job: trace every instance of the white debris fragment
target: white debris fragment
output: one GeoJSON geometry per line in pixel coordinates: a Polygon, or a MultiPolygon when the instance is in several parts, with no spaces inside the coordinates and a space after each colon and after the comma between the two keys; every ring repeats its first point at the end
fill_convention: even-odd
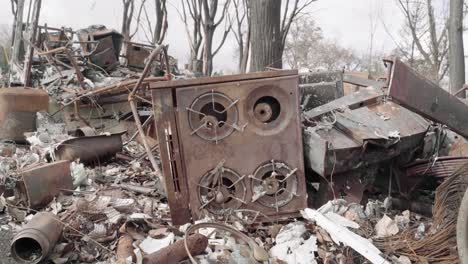
{"type": "Polygon", "coordinates": [[[396,222],[386,215],[384,215],[377,223],[375,227],[376,235],[376,237],[387,237],[392,236],[398,233],[400,231],[396,222]]]}
{"type": "Polygon", "coordinates": [[[377,248],[368,240],[356,234],[344,227],[337,224],[333,222],[324,215],[317,211],[312,209],[307,208],[301,212],[303,217],[311,221],[315,221],[318,226],[319,226],[329,233],[333,241],[337,244],[343,243],[343,244],[352,248],[363,256],[367,259],[372,263],[381,264],[390,264],[390,262],[383,258],[381,251],[377,248]]]}
{"type": "Polygon", "coordinates": [[[424,238],[424,235],[426,230],[425,225],[424,223],[420,223],[416,231],[415,235],[414,235],[416,240],[420,240],[424,238]]]}
{"type": "Polygon", "coordinates": [[[152,217],[146,214],[142,213],[133,213],[128,217],[133,220],[138,220],[151,219],[152,217]]]}
{"type": "Polygon", "coordinates": [[[153,253],[160,250],[161,249],[168,246],[174,242],[175,237],[173,233],[169,233],[166,237],[159,239],[155,239],[148,236],[147,238],[140,243],[139,247],[144,253],[149,254],[153,253]]]}
{"type": "Polygon", "coordinates": [[[274,257],[288,263],[305,264],[312,264],[317,263],[315,259],[315,253],[317,250],[317,240],[315,236],[311,236],[305,241],[302,235],[307,231],[303,222],[295,222],[287,225],[282,228],[276,237],[276,245],[271,248],[269,253],[271,257],[274,257]]]}
{"type": "Polygon", "coordinates": [[[410,259],[406,256],[400,256],[397,260],[397,264],[410,264],[412,263],[410,259]]]}
{"type": "Polygon", "coordinates": [[[85,170],[84,164],[80,163],[72,162],[70,166],[72,179],[73,179],[73,184],[75,187],[80,186],[86,183],[88,178],[87,175],[86,168],[85,170]]]}
{"type": "Polygon", "coordinates": [[[359,229],[359,224],[333,212],[328,212],[324,215],[328,218],[335,223],[340,225],[344,227],[347,227],[355,229],[359,229]]]}
{"type": "Polygon", "coordinates": [[[410,222],[410,211],[408,210],[404,210],[401,215],[396,215],[395,217],[395,221],[400,229],[401,230],[406,229],[408,226],[410,222]]]}

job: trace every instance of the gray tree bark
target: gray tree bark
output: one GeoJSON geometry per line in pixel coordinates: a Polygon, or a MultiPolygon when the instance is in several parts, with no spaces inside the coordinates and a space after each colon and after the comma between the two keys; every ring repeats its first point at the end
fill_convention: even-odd
{"type": "MultiPolygon", "coordinates": [[[[462,88],[465,83],[465,61],[463,41],[463,0],[451,0],[450,3],[449,31],[449,61],[450,73],[449,71],[450,79],[450,90],[452,94],[455,93],[462,88]]],[[[464,98],[467,93],[459,93],[458,97],[459,96],[464,98]]]]}
{"type": "Polygon", "coordinates": [[[257,0],[253,1],[250,1],[251,5],[251,55],[250,72],[263,71],[265,67],[282,68],[282,36],[280,27],[281,21],[281,0],[257,0]]]}
{"type": "Polygon", "coordinates": [[[203,64],[203,74],[206,76],[211,76],[213,69],[213,59],[219,51],[224,44],[227,37],[231,29],[231,25],[229,19],[225,20],[230,2],[230,0],[225,0],[221,15],[218,21],[216,21],[216,17],[218,13],[218,0],[203,0],[202,5],[203,14],[202,19],[202,27],[204,35],[203,64]],[[228,23],[228,26],[226,26],[220,43],[217,48],[213,48],[213,40],[215,32],[218,27],[222,22],[228,23]]]}
{"type": "Polygon", "coordinates": [[[23,0],[18,0],[17,5],[15,17],[15,29],[13,43],[12,52],[11,63],[14,64],[19,62],[20,56],[20,50],[22,39],[22,29],[24,5],[25,1],[23,0]]]}
{"type": "Polygon", "coordinates": [[[156,25],[155,26],[153,34],[153,39],[152,44],[154,45],[158,44],[162,44],[166,36],[166,34],[168,26],[167,13],[166,0],[155,0],[156,25]]]}

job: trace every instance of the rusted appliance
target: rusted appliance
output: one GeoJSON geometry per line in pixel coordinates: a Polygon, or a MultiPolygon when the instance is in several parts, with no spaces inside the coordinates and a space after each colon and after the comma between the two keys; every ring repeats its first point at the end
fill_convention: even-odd
{"type": "Polygon", "coordinates": [[[20,143],[24,143],[26,140],[24,134],[26,132],[32,132],[36,130],[36,112],[43,110],[47,110],[49,101],[48,94],[43,90],[28,88],[18,88],[0,88],[0,139],[4,139],[13,140],[20,143]]]}
{"type": "Polygon", "coordinates": [[[19,263],[23,263],[34,264],[39,263],[47,257],[53,250],[62,232],[63,226],[57,216],[47,212],[39,212],[27,223],[13,239],[11,246],[11,256],[19,263]]]}
{"type": "Polygon", "coordinates": [[[292,217],[305,207],[307,199],[303,165],[303,154],[299,108],[298,75],[296,70],[286,70],[217,77],[151,83],[154,108],[163,172],[165,179],[173,224],[181,224],[201,218],[206,214],[219,217],[235,214],[239,210],[259,212],[273,218],[292,217]]]}
{"type": "Polygon", "coordinates": [[[423,140],[430,123],[420,116],[393,102],[385,100],[384,91],[370,87],[368,87],[311,110],[304,113],[306,127],[303,133],[305,144],[305,167],[316,173],[322,181],[320,188],[328,193],[321,193],[320,197],[314,201],[316,206],[337,195],[344,196],[348,201],[360,202],[368,185],[372,185],[376,179],[378,165],[397,157],[407,157],[411,159],[423,140]],[[326,187],[328,182],[333,182],[333,188],[326,187]]]}
{"type": "Polygon", "coordinates": [[[88,27],[87,29],[78,30],[77,34],[84,52],[89,54],[91,62],[109,71],[115,68],[119,63],[119,56],[122,45],[123,36],[115,30],[109,29],[108,30],[105,26],[96,25],[88,27]]]}
{"type": "Polygon", "coordinates": [[[126,51],[125,56],[127,59],[127,65],[130,67],[139,69],[143,69],[146,65],[145,60],[150,54],[151,52],[155,47],[156,46],[138,43],[130,42],[126,42],[126,51]]]}

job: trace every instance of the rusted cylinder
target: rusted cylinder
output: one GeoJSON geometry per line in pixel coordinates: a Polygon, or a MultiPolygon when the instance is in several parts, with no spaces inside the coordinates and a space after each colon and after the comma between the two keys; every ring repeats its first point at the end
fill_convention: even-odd
{"type": "Polygon", "coordinates": [[[20,143],[24,143],[26,140],[24,134],[26,132],[34,132],[36,129],[36,112],[43,110],[47,110],[49,99],[48,94],[44,91],[39,89],[25,88],[0,88],[0,139],[4,139],[13,140],[20,143]]]}
{"type": "Polygon", "coordinates": [[[74,134],[76,135],[73,135],[77,137],[92,136],[96,136],[97,134],[96,130],[94,128],[87,126],[83,126],[85,127],[81,127],[77,128],[74,134]]]}
{"type": "Polygon", "coordinates": [[[11,246],[11,256],[19,263],[24,263],[33,264],[38,263],[46,258],[53,250],[62,232],[63,226],[58,220],[56,216],[50,213],[44,212],[40,212],[35,215],[20,231],[13,239],[11,246]]]}
{"type": "MultiPolygon", "coordinates": [[[[143,258],[143,264],[156,264],[163,263],[172,264],[176,264],[188,257],[184,244],[184,240],[182,239],[158,251],[151,254],[147,255],[143,258]]],[[[204,252],[208,244],[208,239],[206,236],[199,234],[194,234],[187,237],[187,242],[188,248],[193,257],[204,252]]]]}
{"type": "Polygon", "coordinates": [[[122,151],[123,145],[122,136],[125,132],[116,133],[108,135],[88,136],[73,138],[62,142],[55,150],[55,156],[57,160],[67,160],[72,161],[79,159],[82,163],[91,164],[91,163],[98,164],[114,156],[118,152],[122,151]]]}

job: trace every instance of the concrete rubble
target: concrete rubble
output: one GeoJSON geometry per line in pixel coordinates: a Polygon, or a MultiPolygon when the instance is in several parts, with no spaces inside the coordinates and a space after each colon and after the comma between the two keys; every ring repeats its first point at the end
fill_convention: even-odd
{"type": "Polygon", "coordinates": [[[412,104],[420,77],[401,73],[412,71],[396,59],[386,59],[391,73],[385,82],[362,80],[339,72],[299,75],[294,70],[197,79],[178,72],[176,61],[167,54],[167,47],[133,43],[124,46],[120,33],[102,26],[91,26],[81,30],[48,28],[40,33],[29,77],[15,84],[34,88],[0,88],[0,211],[9,221],[0,227],[13,232],[11,256],[20,263],[38,263],[46,259],[53,263],[250,263],[403,263],[440,262],[457,259],[454,240],[443,242],[437,254],[420,250],[419,245],[445,232],[455,236],[454,223],[441,221],[455,216],[442,215],[442,209],[455,205],[446,203],[447,179],[454,178],[468,161],[466,130],[468,107],[432,85],[430,91],[458,115],[444,123],[447,114],[441,106],[431,115],[429,98],[422,104],[412,104]],[[300,165],[290,167],[282,160],[270,159],[251,175],[235,173],[230,160],[214,161],[196,141],[188,141],[180,126],[164,127],[181,119],[172,103],[180,94],[189,91],[189,86],[212,87],[218,85],[228,93],[245,83],[262,86],[269,95],[255,104],[250,117],[261,120],[253,130],[250,124],[241,122],[242,104],[214,92],[207,98],[200,97],[186,109],[192,130],[190,136],[209,141],[215,155],[235,156],[235,151],[226,154],[219,148],[229,149],[226,138],[231,137],[248,150],[247,141],[265,135],[256,143],[274,147],[265,153],[255,152],[237,161],[247,167],[260,155],[278,152],[304,148],[297,157],[290,153],[289,158],[300,165]],[[279,114],[273,96],[287,99],[287,93],[269,90],[268,85],[278,80],[291,95],[296,91],[298,100],[280,109],[288,114],[279,114]],[[263,125],[295,117],[297,122],[289,126],[278,125],[289,133],[272,139],[263,125]],[[194,185],[187,168],[201,169],[203,158],[212,168],[194,185]],[[347,82],[362,87],[352,92],[345,92],[342,85],[347,82]],[[410,252],[396,245],[403,240],[417,251],[410,252]],[[407,98],[402,91],[405,81],[413,85],[407,98]],[[21,103],[12,106],[7,103],[13,96],[21,103]],[[290,140],[279,149],[273,146],[283,140],[290,140]],[[195,155],[184,159],[181,149],[195,155]],[[208,100],[209,110],[197,103],[208,100]],[[120,59],[122,46],[126,48],[124,59],[120,59]],[[212,135],[213,124],[220,129],[212,135]],[[201,195],[202,205],[194,193],[201,195]]]}

